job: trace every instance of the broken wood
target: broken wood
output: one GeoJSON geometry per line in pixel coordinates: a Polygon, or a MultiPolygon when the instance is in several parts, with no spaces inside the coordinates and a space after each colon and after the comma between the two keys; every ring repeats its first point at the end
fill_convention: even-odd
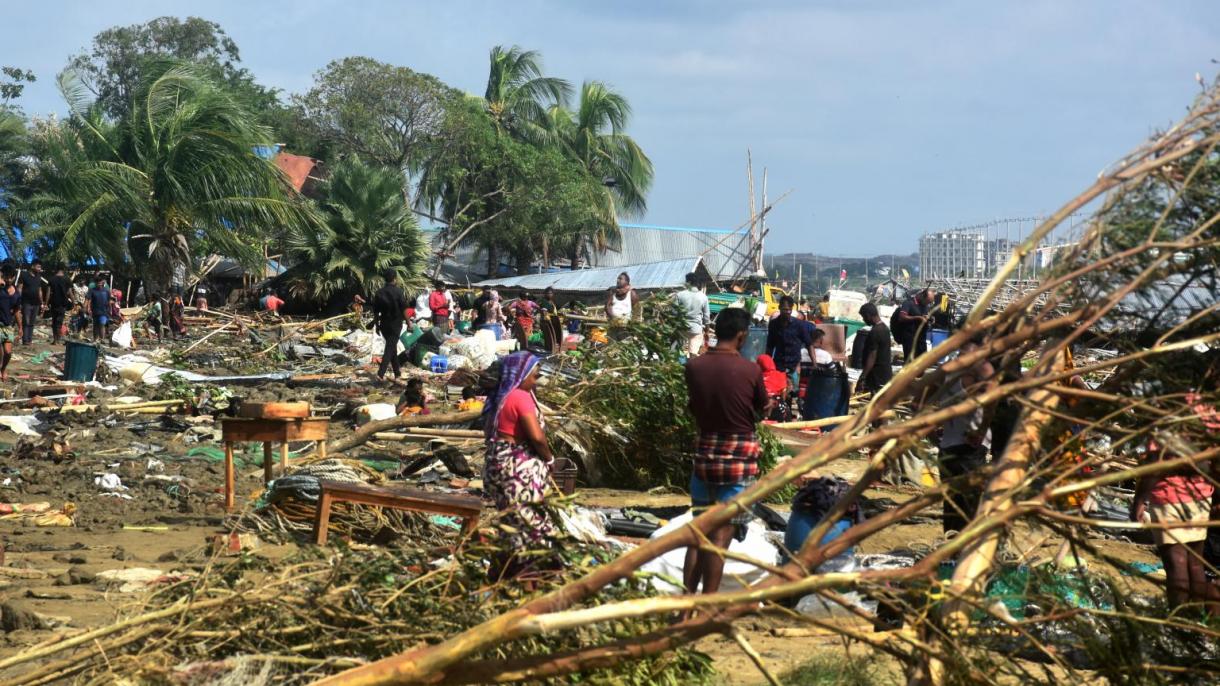
{"type": "Polygon", "coordinates": [[[370,422],[359,429],[350,436],[327,444],[326,449],[328,453],[341,453],[363,444],[374,438],[376,434],[402,428],[455,424],[461,424],[478,419],[481,414],[479,410],[443,414],[398,416],[387,419],[370,422]]]}

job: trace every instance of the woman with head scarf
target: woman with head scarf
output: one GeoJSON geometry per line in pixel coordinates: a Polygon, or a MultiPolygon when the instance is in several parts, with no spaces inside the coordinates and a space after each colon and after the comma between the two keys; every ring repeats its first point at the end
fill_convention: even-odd
{"type": "Polygon", "coordinates": [[[534,321],[538,311],[538,305],[533,301],[529,291],[523,290],[512,304],[511,309],[513,317],[513,327],[514,335],[518,341],[519,349],[523,351],[528,349],[528,341],[533,332],[534,321]]]}
{"type": "MultiPolygon", "coordinates": [[[[483,477],[486,491],[504,517],[503,522],[514,530],[509,550],[547,547],[556,528],[543,506],[546,491],[550,482],[553,458],[544,431],[544,426],[534,393],[540,359],[528,352],[515,352],[502,361],[499,387],[486,401],[483,417],[487,448],[483,477]]],[[[504,568],[505,575],[514,576],[524,570],[519,560],[510,560],[504,568]]]]}

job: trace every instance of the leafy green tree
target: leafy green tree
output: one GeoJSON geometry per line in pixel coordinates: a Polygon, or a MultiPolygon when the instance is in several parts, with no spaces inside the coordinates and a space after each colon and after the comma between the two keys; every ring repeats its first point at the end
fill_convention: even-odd
{"type": "Polygon", "coordinates": [[[99,106],[89,104],[83,87],[68,74],[60,81],[73,115],[65,125],[53,127],[42,143],[45,158],[39,171],[41,189],[29,200],[30,217],[41,225],[28,239],[49,245],[54,257],[67,260],[102,258],[117,265],[131,259],[157,292],[169,289],[175,274],[184,275],[199,252],[215,250],[253,266],[261,259],[261,236],[277,228],[317,220],[272,163],[255,155],[253,147],[266,144],[271,133],[223,87],[196,65],[169,62],[144,70],[144,81],[136,90],[129,116],[115,123],[103,116],[99,106]]]}
{"type": "Polygon", "coordinates": [[[238,46],[219,24],[197,17],[180,18],[165,16],[145,23],[106,29],[94,37],[91,49],[69,58],[68,68],[93,95],[99,107],[111,118],[122,119],[130,112],[133,95],[145,80],[145,70],[167,59],[200,65],[213,80],[228,87],[237,99],[258,115],[273,114],[281,108],[275,91],[258,85],[249,71],[239,66],[241,61],[238,46]]]}
{"type": "Polygon", "coordinates": [[[373,165],[389,167],[409,173],[417,171],[425,158],[433,137],[439,133],[449,104],[462,100],[462,94],[432,76],[363,57],[349,57],[331,63],[315,75],[315,84],[304,96],[294,96],[293,101],[301,118],[313,128],[318,139],[340,154],[352,154],[373,165]]]}
{"type": "Polygon", "coordinates": [[[20,217],[16,209],[16,204],[19,200],[26,182],[24,157],[28,150],[28,140],[24,121],[18,114],[0,108],[0,245],[8,255],[13,255],[18,250],[20,217]]]}
{"type": "Polygon", "coordinates": [[[402,190],[402,174],[398,170],[367,165],[351,158],[336,166],[325,186],[325,198],[320,205],[323,221],[317,224],[296,226],[290,235],[290,255],[296,262],[286,276],[290,288],[295,295],[321,302],[350,297],[356,293],[371,293],[383,284],[382,275],[386,269],[395,269],[401,282],[409,286],[420,284],[429,251],[402,190]]]}
{"type": "Polygon", "coordinates": [[[597,215],[605,219],[583,227],[583,232],[569,247],[573,267],[577,266],[581,251],[585,249],[600,251],[619,246],[621,235],[615,216],[641,216],[647,208],[646,197],[654,177],[653,163],[629,134],[625,132],[632,111],[625,97],[600,82],[587,81],[582,86],[576,111],[569,111],[557,106],[550,109],[546,123],[547,141],[563,150],[585,170],[590,177],[601,181],[604,186],[597,215]]]}
{"type": "Polygon", "coordinates": [[[1,66],[0,73],[5,77],[0,82],[0,112],[17,110],[12,103],[23,94],[25,86],[36,81],[36,76],[32,71],[10,66],[1,66]]]}
{"type": "Polygon", "coordinates": [[[538,52],[524,50],[515,45],[507,49],[502,46],[495,46],[490,53],[490,67],[484,98],[488,112],[497,125],[527,139],[537,138],[547,116],[547,109],[553,105],[564,106],[571,94],[572,89],[568,81],[543,75],[541,57],[538,52]]]}

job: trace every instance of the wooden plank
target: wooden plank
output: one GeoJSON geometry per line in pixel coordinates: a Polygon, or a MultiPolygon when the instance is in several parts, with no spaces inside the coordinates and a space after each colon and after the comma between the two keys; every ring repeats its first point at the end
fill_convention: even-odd
{"type": "Polygon", "coordinates": [[[273,463],[274,465],[272,446],[272,442],[263,442],[263,458],[264,482],[269,483],[273,478],[273,463]]]}
{"type": "Polygon", "coordinates": [[[234,493],[235,489],[234,456],[232,443],[224,442],[225,464],[225,505],[226,511],[231,511],[234,509],[235,499],[234,493]]]}
{"type": "Polygon", "coordinates": [[[326,440],[329,423],[329,418],[295,419],[291,418],[281,419],[225,418],[222,422],[222,436],[224,441],[241,442],[273,442],[326,440]]]}
{"type": "Polygon", "coordinates": [[[323,488],[319,501],[315,517],[314,530],[314,539],[316,545],[325,545],[328,535],[328,526],[332,500],[332,496],[323,488]]]}

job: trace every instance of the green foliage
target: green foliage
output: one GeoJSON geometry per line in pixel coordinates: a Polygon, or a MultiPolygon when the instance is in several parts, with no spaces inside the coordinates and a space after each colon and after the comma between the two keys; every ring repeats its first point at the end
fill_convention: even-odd
{"type": "Polygon", "coordinates": [[[865,657],[853,657],[828,651],[817,655],[796,668],[780,676],[780,682],[794,686],[879,686],[899,683],[896,679],[882,671],[873,659],[865,657]]]}
{"type": "Polygon", "coordinates": [[[571,93],[571,85],[563,79],[544,76],[540,54],[536,51],[526,51],[515,45],[507,49],[502,46],[494,46],[490,53],[490,68],[484,98],[487,110],[496,124],[508,130],[518,137],[528,140],[535,139],[547,116],[547,109],[553,105],[564,105],[571,93]]]}
{"type": "Polygon", "coordinates": [[[288,185],[274,164],[253,154],[255,146],[267,144],[271,133],[225,89],[194,65],[166,62],[145,69],[129,116],[115,123],[105,120],[98,104],[88,102],[80,82],[68,75],[61,83],[73,112],[69,122],[49,125],[42,142],[46,157],[40,161],[42,186],[30,203],[30,214],[41,226],[29,238],[49,246],[55,258],[81,261],[100,257],[113,265],[132,260],[148,277],[154,292],[165,292],[176,269],[187,268],[202,246],[251,265],[261,259],[261,237],[278,228],[316,221],[313,214],[288,185]]]}
{"type": "Polygon", "coordinates": [[[10,66],[1,66],[0,71],[6,79],[0,81],[0,115],[4,111],[12,108],[12,101],[20,98],[23,93],[25,86],[36,81],[36,76],[32,71],[10,66]]]}
{"type": "Polygon", "coordinates": [[[6,110],[0,105],[0,244],[9,256],[17,253],[19,238],[14,227],[20,223],[20,215],[15,210],[15,205],[26,190],[26,181],[25,176],[26,164],[23,158],[28,151],[29,143],[24,122],[20,116],[6,110]]]}
{"type": "Polygon", "coordinates": [[[444,128],[447,134],[436,142],[418,185],[418,204],[449,224],[445,240],[475,243],[488,252],[490,263],[507,254],[525,268],[538,256],[552,257],[582,227],[614,220],[601,214],[601,185],[557,149],[536,146],[500,132],[478,104],[469,102],[450,108],[444,128]]]}
{"type": "MultiPolygon", "coordinates": [[[[683,488],[689,483],[693,447],[698,432],[688,408],[689,401],[682,360],[687,337],[685,319],[671,298],[651,298],[644,301],[642,319],[630,324],[623,339],[601,346],[587,343],[563,361],[582,380],[574,384],[552,384],[541,390],[543,400],[556,407],[564,407],[575,419],[561,428],[588,451],[588,460],[603,473],[604,485],[646,489],[662,485],[683,488]]],[[[774,467],[784,448],[771,433],[761,430],[763,453],[759,463],[764,472],[774,467]]]]}
{"type": "Polygon", "coordinates": [[[340,156],[354,155],[371,164],[410,172],[418,170],[435,138],[441,136],[448,106],[462,99],[462,95],[433,76],[363,57],[348,57],[332,62],[315,75],[314,85],[306,94],[292,97],[292,101],[300,118],[314,133],[318,140],[340,156]]]}
{"type": "Polygon", "coordinates": [[[319,205],[324,222],[294,227],[290,237],[290,250],[295,263],[286,277],[294,295],[324,303],[337,296],[348,297],[355,293],[372,293],[383,283],[382,275],[386,269],[396,270],[400,282],[408,287],[420,284],[427,253],[426,245],[402,192],[402,174],[396,170],[369,166],[351,159],[338,165],[324,189],[325,196],[319,205]]]}
{"type": "Polygon", "coordinates": [[[77,75],[107,116],[116,120],[125,118],[131,111],[132,99],[148,77],[148,70],[160,71],[156,64],[167,59],[196,65],[211,79],[227,88],[232,95],[252,110],[260,114],[279,105],[275,92],[258,85],[248,70],[240,67],[239,48],[218,23],[195,17],[183,19],[165,16],[140,24],[113,27],[96,34],[90,51],[77,54],[70,59],[66,70],[77,75]]]}

